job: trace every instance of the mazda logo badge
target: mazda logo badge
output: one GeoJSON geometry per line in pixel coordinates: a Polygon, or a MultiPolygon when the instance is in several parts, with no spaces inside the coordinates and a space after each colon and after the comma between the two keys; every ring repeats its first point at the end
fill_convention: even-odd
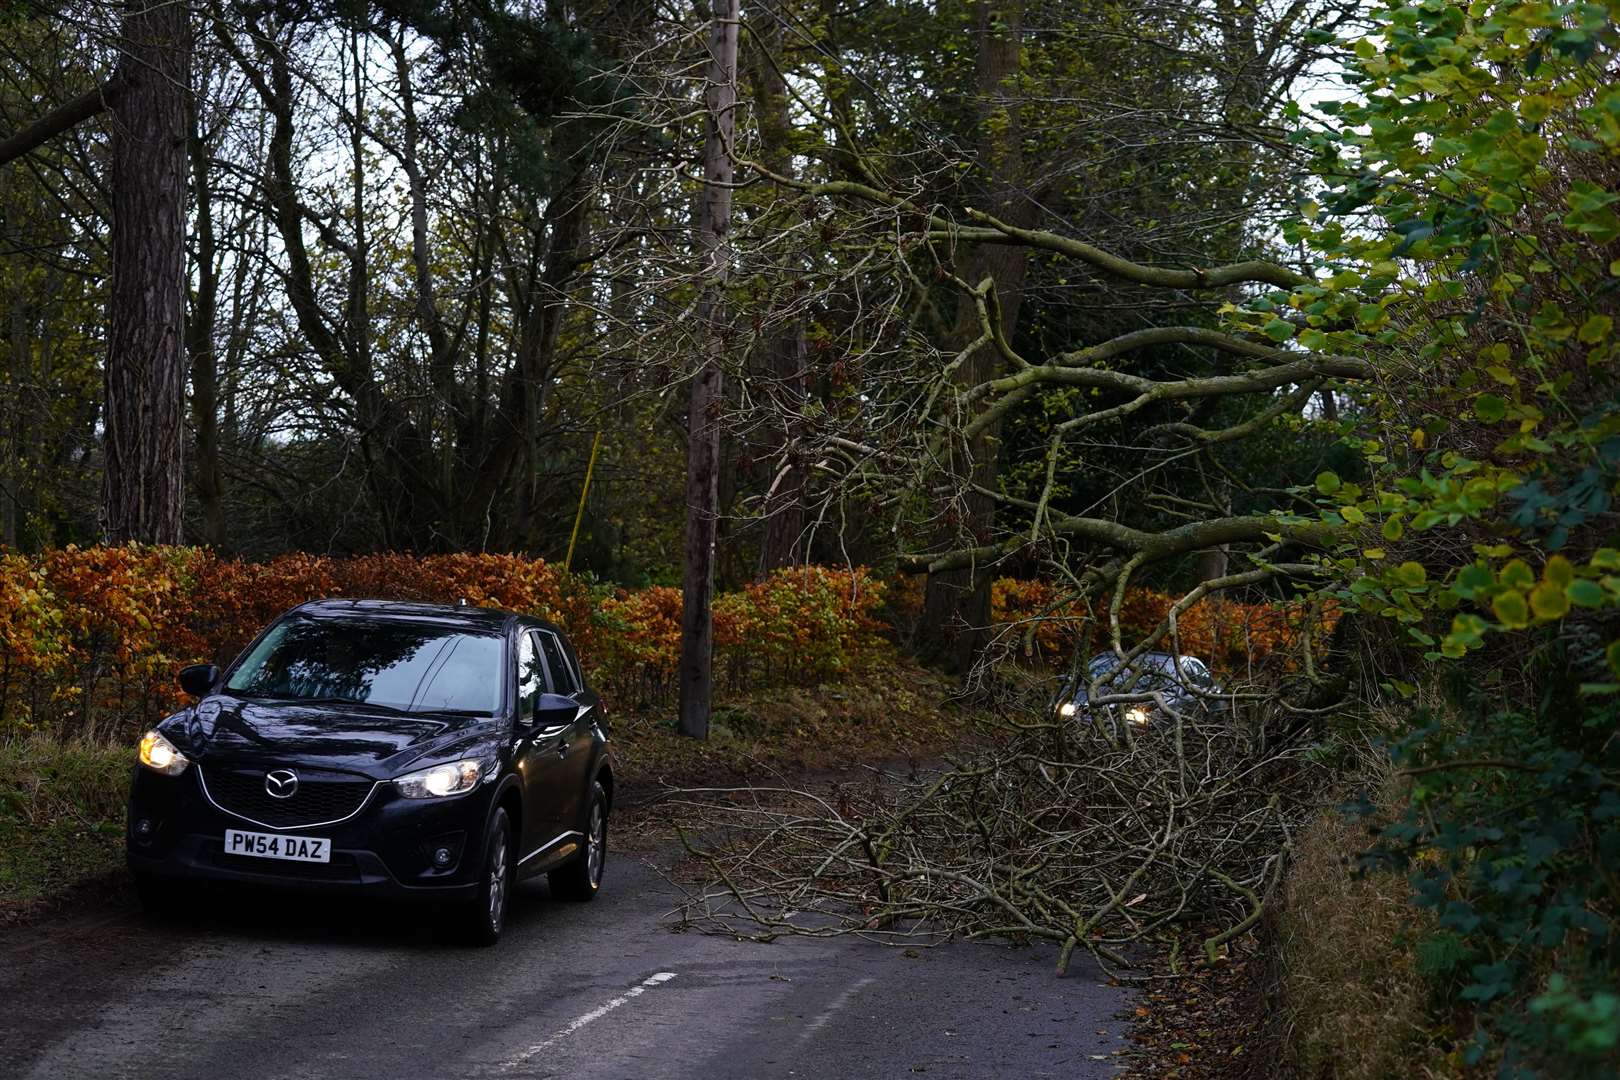
{"type": "Polygon", "coordinates": [[[296,773],[289,769],[279,769],[266,773],[264,785],[267,794],[275,798],[284,799],[292,797],[298,789],[299,782],[296,773]]]}

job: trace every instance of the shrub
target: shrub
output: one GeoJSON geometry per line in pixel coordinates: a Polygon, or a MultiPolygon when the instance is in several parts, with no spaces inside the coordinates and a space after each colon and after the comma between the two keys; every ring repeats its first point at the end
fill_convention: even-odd
{"type": "MultiPolygon", "coordinates": [[[[200,548],[131,546],[63,549],[36,556],[0,555],[0,728],[16,732],[51,727],[54,733],[100,740],[124,735],[181,703],[174,672],[189,662],[227,663],[260,628],[284,611],[316,597],[353,596],[449,602],[459,599],[546,618],[569,631],[594,682],[622,704],[664,703],[669,696],[680,652],[681,593],[665,586],[615,594],[535,559],[509,555],[461,554],[423,556],[381,554],[339,559],[293,553],[260,563],[222,559],[200,548]]],[[[767,685],[814,682],[866,661],[881,647],[880,625],[872,617],[884,590],[867,572],[812,567],[779,571],[764,581],[716,598],[716,666],[725,678],[767,685]]]]}
{"type": "MultiPolygon", "coordinates": [[[[1290,669],[1295,665],[1304,626],[1313,625],[1313,644],[1321,645],[1338,620],[1339,606],[1328,600],[1314,617],[1307,602],[1247,602],[1220,596],[1204,598],[1177,616],[1176,637],[1180,653],[1202,657],[1217,670],[1236,674],[1274,656],[1290,669]]],[[[1033,652],[1049,662],[1066,663],[1083,642],[1093,616],[1099,622],[1092,631],[1091,648],[1101,651],[1108,639],[1108,617],[1106,607],[1092,613],[1068,600],[1060,588],[1047,581],[1001,578],[992,583],[991,622],[1004,627],[1033,628],[1033,652]]],[[[1179,597],[1156,590],[1141,588],[1128,591],[1121,607],[1121,629],[1126,642],[1139,640],[1163,624],[1179,597]]],[[[1168,634],[1158,647],[1168,651],[1173,647],[1168,634]]]]}

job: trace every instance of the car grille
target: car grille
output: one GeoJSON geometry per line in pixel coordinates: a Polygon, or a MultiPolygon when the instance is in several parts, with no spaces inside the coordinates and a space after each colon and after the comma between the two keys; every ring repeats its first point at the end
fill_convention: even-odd
{"type": "Polygon", "coordinates": [[[294,795],[284,799],[270,796],[265,787],[265,767],[210,769],[202,779],[209,799],[222,810],[272,828],[292,828],[334,822],[351,816],[361,808],[373,788],[372,780],[344,774],[298,770],[299,782],[294,795]]]}

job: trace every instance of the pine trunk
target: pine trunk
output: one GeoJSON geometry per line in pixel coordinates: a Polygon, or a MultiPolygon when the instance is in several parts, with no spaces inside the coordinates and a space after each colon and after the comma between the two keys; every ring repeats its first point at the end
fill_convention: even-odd
{"type": "MultiPolygon", "coordinates": [[[[794,317],[769,344],[766,373],[767,392],[781,417],[781,453],[770,455],[772,473],[763,511],[764,523],[758,572],[761,579],[773,570],[806,562],[809,554],[805,547],[805,464],[799,445],[804,433],[802,419],[807,401],[807,341],[804,320],[794,317]]],[[[791,148],[792,124],[788,87],[780,66],[788,16],[781,11],[781,0],[765,0],[759,5],[765,17],[758,20],[751,39],[755,42],[753,73],[754,108],[764,164],[777,174],[791,176],[796,172],[791,148]]]]}
{"type": "MultiPolygon", "coordinates": [[[[985,185],[977,195],[998,218],[1021,225],[1030,223],[1030,201],[1022,189],[1024,170],[1018,91],[1012,84],[1020,72],[1023,17],[1021,1],[997,10],[984,4],[978,18],[979,171],[985,185]]],[[[930,574],[916,643],[918,653],[953,673],[966,674],[978,658],[989,621],[991,576],[976,567],[930,574]]],[[[998,480],[999,425],[994,425],[971,441],[953,446],[951,466],[960,486],[959,517],[941,539],[942,547],[987,544],[994,528],[995,501],[973,489],[995,490],[998,480]]],[[[972,255],[965,279],[976,285],[987,276],[994,281],[1000,309],[1002,332],[1012,339],[1028,264],[1028,249],[1020,246],[981,245],[972,255]]],[[[982,347],[955,374],[957,386],[973,386],[994,377],[1002,367],[1001,357],[994,348],[982,347]]],[[[965,298],[952,339],[952,348],[961,349],[980,335],[976,312],[965,298]]]]}
{"type": "Polygon", "coordinates": [[[739,17],[739,0],[721,0],[715,5],[710,35],[707,98],[709,117],[705,151],[705,184],[700,201],[698,239],[705,261],[704,319],[708,329],[707,353],[692,380],[689,403],[682,656],[679,674],[679,728],[683,735],[704,739],[708,735],[712,698],[713,623],[712,610],[717,533],[720,412],[723,404],[722,357],[723,288],[730,258],[729,233],[732,199],[733,166],[729,154],[734,125],[739,17]]]}
{"type": "Polygon", "coordinates": [[[111,279],[103,425],[105,463],[103,497],[104,532],[109,542],[179,543],[182,535],[185,385],[184,318],[184,244],[187,158],[186,137],[190,31],[186,6],[154,0],[131,0],[123,21],[120,92],[113,102],[111,158],[111,279]]]}

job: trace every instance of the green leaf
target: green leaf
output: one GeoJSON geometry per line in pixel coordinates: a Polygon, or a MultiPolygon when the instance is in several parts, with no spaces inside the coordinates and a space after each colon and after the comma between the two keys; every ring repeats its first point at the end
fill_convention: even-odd
{"type": "Polygon", "coordinates": [[[1565,592],[1570,602],[1578,606],[1589,608],[1597,608],[1603,606],[1606,600],[1606,595],[1601,587],[1594,582],[1586,579],[1579,579],[1569,583],[1565,588],[1565,592]]]}
{"type": "Polygon", "coordinates": [[[1343,517],[1349,524],[1358,525],[1365,523],[1366,518],[1364,512],[1352,505],[1341,506],[1340,512],[1343,517]]]}
{"type": "Polygon", "coordinates": [[[1479,419],[1488,423],[1494,423],[1503,419],[1506,414],[1506,404],[1503,398],[1495,394],[1486,393],[1479,396],[1474,402],[1474,410],[1479,419]]]}
{"type": "Polygon", "coordinates": [[[1464,599],[1472,599],[1487,592],[1495,586],[1495,577],[1489,569],[1481,564],[1475,563],[1464,567],[1460,570],[1453,585],[1453,590],[1464,599]]]}
{"type": "Polygon", "coordinates": [[[1570,584],[1575,579],[1575,572],[1573,564],[1565,557],[1561,555],[1554,555],[1548,561],[1543,570],[1543,579],[1562,588],[1570,584]]]}
{"type": "Polygon", "coordinates": [[[1606,651],[1606,659],[1608,664],[1612,671],[1620,675],[1620,641],[1611,642],[1606,651]]]}
{"type": "Polygon", "coordinates": [[[1399,540],[1404,533],[1404,524],[1401,515],[1397,513],[1384,521],[1380,531],[1384,539],[1392,541],[1399,540]]]}
{"type": "Polygon", "coordinates": [[[1280,343],[1289,340],[1294,336],[1295,330],[1293,324],[1279,317],[1274,318],[1263,327],[1262,331],[1273,340],[1280,343]]]}
{"type": "Polygon", "coordinates": [[[1570,602],[1563,588],[1549,581],[1537,585],[1530,594],[1530,606],[1535,615],[1541,619],[1551,620],[1562,618],[1570,609],[1570,602]]]}
{"type": "Polygon", "coordinates": [[[1537,579],[1530,567],[1521,559],[1513,559],[1503,566],[1499,572],[1498,580],[1504,586],[1518,590],[1527,590],[1535,584],[1537,579]]]}
{"type": "Polygon", "coordinates": [[[1401,584],[1409,586],[1416,586],[1424,584],[1427,579],[1427,571],[1423,565],[1414,561],[1406,561],[1391,570],[1390,575],[1401,584]]]}
{"type": "Polygon", "coordinates": [[[1578,340],[1582,343],[1590,345],[1600,344],[1604,339],[1608,337],[1612,329],[1613,321],[1609,315],[1593,314],[1587,318],[1578,331],[1578,340]]]}
{"type": "Polygon", "coordinates": [[[1317,475],[1315,483],[1318,490],[1321,494],[1330,496],[1342,486],[1342,481],[1334,471],[1325,471],[1317,475]]]}
{"type": "Polygon", "coordinates": [[[1501,592],[1492,602],[1492,610],[1499,622],[1506,627],[1516,629],[1527,627],[1530,622],[1530,610],[1524,594],[1515,590],[1501,592]]]}

